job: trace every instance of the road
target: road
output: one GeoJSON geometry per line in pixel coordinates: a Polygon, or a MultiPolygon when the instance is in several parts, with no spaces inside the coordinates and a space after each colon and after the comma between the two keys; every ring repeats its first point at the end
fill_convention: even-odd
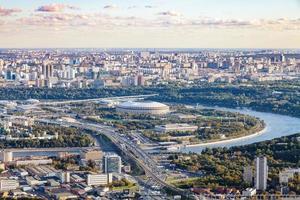
{"type": "Polygon", "coordinates": [[[45,119],[41,120],[36,120],[48,124],[54,123],[52,124],[59,124],[63,126],[70,126],[84,129],[93,131],[99,134],[103,134],[108,138],[122,151],[144,169],[146,175],[159,185],[159,186],[167,188],[172,191],[182,195],[187,195],[188,191],[183,190],[165,182],[166,176],[163,170],[159,168],[157,163],[146,153],[127,137],[120,134],[112,127],[104,125],[85,122],[83,121],[72,122],[60,121],[48,120],[45,119]]]}
{"type": "Polygon", "coordinates": [[[77,151],[93,149],[92,147],[64,147],[60,148],[25,148],[21,149],[19,148],[15,148],[5,149],[6,151],[15,152],[45,152],[66,152],[64,151],[71,152],[77,152],[77,151]]]}

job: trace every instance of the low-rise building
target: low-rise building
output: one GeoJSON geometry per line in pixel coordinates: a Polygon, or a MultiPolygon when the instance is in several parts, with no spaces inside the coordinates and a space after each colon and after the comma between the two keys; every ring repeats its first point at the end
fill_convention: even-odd
{"type": "Polygon", "coordinates": [[[242,192],[242,196],[245,197],[251,197],[255,195],[256,195],[256,189],[254,188],[248,188],[242,192]]]}
{"type": "Polygon", "coordinates": [[[52,159],[37,159],[33,160],[19,160],[15,161],[16,166],[32,165],[43,165],[52,164],[52,159]]]}
{"type": "Polygon", "coordinates": [[[107,185],[111,183],[112,183],[112,174],[110,173],[106,174],[88,174],[87,177],[87,185],[92,186],[107,185]]]}
{"type": "Polygon", "coordinates": [[[70,181],[70,172],[63,172],[59,173],[59,178],[61,182],[62,183],[69,183],[70,181]]]}
{"type": "Polygon", "coordinates": [[[84,179],[78,175],[76,174],[72,174],[70,178],[70,182],[77,183],[83,182],[86,180],[84,179]]]}
{"type": "Polygon", "coordinates": [[[11,179],[3,178],[5,179],[0,179],[0,191],[8,191],[17,189],[19,186],[19,182],[20,181],[11,179]]]}
{"type": "Polygon", "coordinates": [[[168,124],[159,126],[155,126],[155,131],[164,133],[169,132],[193,132],[197,130],[198,128],[198,126],[186,124],[181,124],[175,123],[177,124],[168,124]]]}

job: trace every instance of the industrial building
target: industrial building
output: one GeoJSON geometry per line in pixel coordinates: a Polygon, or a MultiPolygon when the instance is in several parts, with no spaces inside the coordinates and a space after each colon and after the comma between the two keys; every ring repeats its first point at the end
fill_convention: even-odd
{"type": "Polygon", "coordinates": [[[198,126],[186,124],[181,124],[175,123],[177,124],[168,124],[159,126],[155,126],[155,131],[164,133],[169,132],[193,132],[197,130],[198,128],[198,126]]]}

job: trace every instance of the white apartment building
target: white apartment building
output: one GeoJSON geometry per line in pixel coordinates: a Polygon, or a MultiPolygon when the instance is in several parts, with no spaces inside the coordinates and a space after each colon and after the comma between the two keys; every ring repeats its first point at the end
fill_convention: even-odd
{"type": "Polygon", "coordinates": [[[106,174],[88,174],[87,179],[87,185],[92,186],[104,185],[108,185],[108,184],[112,183],[112,174],[110,173],[106,174]]]}
{"type": "Polygon", "coordinates": [[[18,180],[5,179],[1,179],[0,182],[0,191],[8,191],[17,189],[19,186],[19,184],[18,180]]]}
{"type": "Polygon", "coordinates": [[[267,186],[268,170],[267,162],[267,158],[265,157],[257,157],[256,160],[256,171],[255,186],[257,190],[266,190],[267,186]]]}

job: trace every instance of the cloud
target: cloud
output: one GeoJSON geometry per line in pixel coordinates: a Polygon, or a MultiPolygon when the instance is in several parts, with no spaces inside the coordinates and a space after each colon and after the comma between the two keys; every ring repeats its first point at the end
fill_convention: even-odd
{"type": "Polygon", "coordinates": [[[114,4],[109,4],[111,5],[107,5],[102,8],[106,9],[117,9],[118,7],[118,6],[114,4]]]}
{"type": "Polygon", "coordinates": [[[300,30],[300,19],[287,19],[283,18],[268,20],[261,19],[251,20],[227,19],[221,19],[206,17],[190,17],[184,16],[179,13],[172,11],[167,11],[158,13],[151,18],[145,18],[141,16],[126,16],[122,15],[118,16],[111,15],[108,13],[81,13],[72,12],[68,13],[62,12],[58,12],[56,8],[56,12],[53,11],[49,12],[36,12],[30,15],[26,15],[18,18],[14,18],[7,20],[5,20],[6,24],[2,24],[1,27],[13,26],[31,29],[38,28],[45,29],[68,30],[84,28],[98,27],[108,30],[118,28],[150,28],[157,29],[167,27],[174,28],[199,29],[203,28],[218,29],[232,29],[236,30],[243,29],[277,31],[300,30]]]}
{"type": "Polygon", "coordinates": [[[178,12],[174,11],[162,11],[164,12],[159,12],[158,15],[165,16],[177,17],[182,16],[182,14],[178,12]]]}
{"type": "Polygon", "coordinates": [[[150,8],[155,8],[155,6],[149,5],[145,5],[145,8],[152,9],[150,8]]]}
{"type": "Polygon", "coordinates": [[[17,9],[13,8],[14,9],[9,9],[1,7],[0,8],[0,16],[10,16],[15,13],[21,12],[21,9],[17,9]]]}
{"type": "Polygon", "coordinates": [[[126,9],[134,9],[138,7],[135,5],[131,6],[130,6],[126,9]]]}
{"type": "Polygon", "coordinates": [[[234,19],[224,20],[209,18],[203,18],[205,19],[193,20],[191,21],[191,25],[205,26],[222,27],[244,27],[253,25],[254,24],[250,21],[246,21],[238,20],[234,19]]]}
{"type": "Polygon", "coordinates": [[[41,12],[62,12],[66,9],[69,9],[74,10],[78,8],[75,7],[70,5],[62,4],[48,4],[50,5],[46,5],[40,6],[40,7],[36,9],[36,11],[41,12]]]}

